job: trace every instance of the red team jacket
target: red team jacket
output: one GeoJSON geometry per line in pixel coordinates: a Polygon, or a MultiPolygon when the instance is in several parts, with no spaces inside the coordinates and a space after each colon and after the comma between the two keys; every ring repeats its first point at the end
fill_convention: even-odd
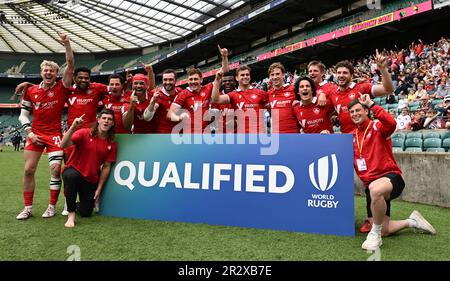
{"type": "Polygon", "coordinates": [[[390,173],[402,175],[402,173],[395,160],[392,150],[392,141],[390,137],[394,132],[397,126],[395,119],[391,116],[379,105],[374,105],[371,110],[374,114],[375,118],[379,120],[375,122],[368,119],[361,127],[361,130],[353,130],[354,138],[354,166],[356,172],[366,187],[373,181],[380,178],[384,175],[390,173]],[[357,160],[357,159],[364,158],[368,170],[362,171],[358,171],[357,160]],[[360,146],[362,145],[362,154],[360,154],[356,138],[358,137],[360,146]],[[370,124],[363,144],[362,143],[364,132],[369,124],[370,124]]]}

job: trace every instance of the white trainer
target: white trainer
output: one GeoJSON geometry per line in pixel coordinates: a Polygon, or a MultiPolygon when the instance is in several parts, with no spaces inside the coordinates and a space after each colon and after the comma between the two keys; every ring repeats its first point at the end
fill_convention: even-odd
{"type": "Polygon", "coordinates": [[[415,228],[426,232],[432,234],[436,234],[436,231],[432,225],[416,210],[414,210],[409,217],[409,219],[416,221],[416,226],[415,228]]]}
{"type": "Polygon", "coordinates": [[[45,212],[42,215],[43,218],[49,218],[55,216],[56,212],[56,210],[54,206],[49,205],[45,212]]]}
{"type": "Polygon", "coordinates": [[[32,216],[31,210],[27,208],[25,208],[17,215],[16,219],[19,220],[23,220],[27,219],[32,216]]]}
{"type": "Polygon", "coordinates": [[[67,216],[69,213],[67,210],[67,203],[65,202],[63,211],[62,211],[61,215],[63,216],[67,216]]]}
{"type": "Polygon", "coordinates": [[[382,245],[382,240],[381,235],[379,235],[373,232],[369,232],[366,239],[362,245],[362,249],[368,250],[372,250],[373,251],[380,248],[382,245]]]}

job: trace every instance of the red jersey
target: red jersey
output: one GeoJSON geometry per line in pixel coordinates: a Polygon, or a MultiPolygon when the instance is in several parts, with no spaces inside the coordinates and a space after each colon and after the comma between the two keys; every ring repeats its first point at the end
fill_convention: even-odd
{"type": "Polygon", "coordinates": [[[84,128],[77,131],[72,135],[71,139],[75,151],[71,154],[65,167],[71,167],[77,170],[83,177],[87,181],[91,183],[97,183],[99,180],[100,168],[103,163],[108,162],[112,163],[116,161],[116,143],[96,137],[91,136],[90,129],[88,128],[84,128]]]}
{"type": "MultiPolygon", "coordinates": [[[[221,116],[222,116],[222,122],[223,126],[222,127],[222,132],[220,132],[220,133],[235,133],[237,128],[233,128],[233,130],[229,132],[228,132],[227,127],[227,115],[231,114],[230,109],[232,109],[233,108],[231,104],[223,104],[211,103],[211,105],[210,112],[211,110],[213,116],[216,115],[212,112],[217,111],[219,111],[221,116]]],[[[229,120],[234,123],[234,114],[233,112],[232,116],[228,117],[228,121],[229,120]]],[[[223,91],[219,93],[219,95],[223,95],[225,94],[223,91]]],[[[219,133],[219,132],[219,128],[217,128],[217,133],[219,133]]],[[[214,122],[219,122],[215,120],[214,120],[212,121],[214,122]]],[[[216,127],[220,124],[217,123],[216,127]]]]}
{"type": "Polygon", "coordinates": [[[385,174],[392,173],[403,175],[399,167],[398,167],[392,151],[392,141],[390,137],[394,132],[397,126],[395,119],[388,114],[380,105],[374,105],[371,110],[374,114],[374,117],[380,121],[376,122],[368,120],[358,130],[358,128],[353,131],[354,137],[354,166],[356,172],[366,187],[373,181],[379,179],[385,174]],[[362,170],[358,168],[358,162],[363,158],[366,168],[362,170]],[[367,130],[365,135],[366,128],[367,130]]]}
{"type": "Polygon", "coordinates": [[[330,101],[327,98],[327,102],[325,106],[317,106],[317,97],[314,97],[311,104],[305,106],[302,102],[294,107],[295,116],[298,122],[304,133],[308,134],[315,133],[320,133],[324,130],[327,130],[331,133],[333,133],[333,128],[331,119],[334,109],[330,101]]]}
{"type": "Polygon", "coordinates": [[[359,98],[363,94],[369,94],[372,99],[373,97],[373,87],[371,83],[367,82],[357,83],[351,82],[349,86],[345,91],[341,91],[338,86],[334,91],[331,92],[331,100],[336,111],[338,115],[339,122],[341,127],[340,131],[343,133],[350,133],[356,128],[351,118],[347,107],[351,100],[359,98]]]}
{"type": "Polygon", "coordinates": [[[245,131],[245,133],[265,133],[265,127],[260,117],[263,117],[260,110],[264,110],[265,107],[268,103],[268,97],[266,92],[262,90],[255,88],[251,87],[247,90],[243,90],[237,89],[237,90],[227,94],[229,96],[230,102],[234,110],[237,111],[236,113],[238,121],[238,133],[245,131]],[[240,124],[239,125],[240,120],[239,111],[245,113],[250,112],[254,109],[254,114],[245,114],[245,127],[243,131],[240,124]],[[255,120],[250,120],[249,116],[256,117],[255,120]]]}
{"type": "Polygon", "coordinates": [[[61,128],[62,114],[69,90],[63,86],[63,80],[59,80],[50,88],[46,90],[42,88],[42,84],[32,86],[28,88],[22,99],[21,105],[31,108],[33,115],[32,130],[35,134],[42,135],[49,135],[53,134],[57,135],[61,134],[61,128]]]}
{"type": "Polygon", "coordinates": [[[89,87],[85,92],[76,86],[71,89],[71,92],[68,97],[68,127],[71,126],[75,118],[77,118],[84,114],[84,121],[79,128],[90,128],[96,121],[96,115],[99,102],[107,92],[108,88],[106,85],[98,83],[90,83],[89,87]]]}
{"type": "Polygon", "coordinates": [[[319,96],[320,93],[324,93],[328,99],[329,97],[330,99],[332,92],[336,91],[338,87],[335,83],[324,81],[323,81],[320,83],[315,85],[316,87],[316,96],[319,96]]]}
{"type": "Polygon", "coordinates": [[[280,89],[276,89],[272,88],[267,93],[271,109],[272,115],[273,116],[274,110],[278,112],[279,119],[278,122],[274,122],[274,118],[272,117],[272,133],[299,133],[299,128],[292,105],[292,104],[295,99],[295,91],[293,85],[285,84],[280,89]]]}
{"type": "MultiPolygon", "coordinates": [[[[134,119],[132,129],[132,133],[135,134],[144,134],[155,133],[154,129],[148,121],[145,121],[143,115],[145,110],[148,106],[150,102],[149,96],[147,92],[146,94],[146,98],[144,101],[140,102],[139,101],[135,104],[134,113],[134,119]]],[[[127,112],[130,106],[129,99],[127,100],[126,98],[126,103],[124,104],[123,111],[123,115],[127,112]]]]}
{"type": "MultiPolygon", "coordinates": [[[[157,102],[158,108],[155,113],[151,121],[150,120],[150,125],[154,130],[155,133],[162,134],[171,134],[173,128],[177,123],[172,121],[167,118],[167,114],[170,108],[170,107],[176,96],[178,94],[183,90],[177,87],[175,90],[175,95],[171,95],[163,88],[161,89],[159,97],[157,102]]],[[[154,92],[152,91],[150,98],[152,97],[154,92]]]]}
{"type": "Polygon", "coordinates": [[[189,87],[184,90],[179,94],[176,97],[173,102],[173,103],[178,105],[182,108],[188,111],[190,115],[191,125],[191,133],[203,133],[203,129],[208,125],[208,121],[202,121],[202,127],[200,128],[194,128],[194,112],[200,113],[197,111],[201,110],[201,116],[202,120],[205,113],[209,108],[212,93],[213,83],[209,83],[208,85],[202,86],[199,92],[193,92],[189,87]]]}
{"type": "Polygon", "coordinates": [[[104,96],[103,101],[102,101],[105,108],[114,111],[115,123],[115,133],[120,134],[127,134],[131,133],[130,131],[124,128],[122,119],[122,115],[124,111],[124,107],[125,99],[122,94],[120,97],[113,96],[112,94],[109,94],[104,96]]]}

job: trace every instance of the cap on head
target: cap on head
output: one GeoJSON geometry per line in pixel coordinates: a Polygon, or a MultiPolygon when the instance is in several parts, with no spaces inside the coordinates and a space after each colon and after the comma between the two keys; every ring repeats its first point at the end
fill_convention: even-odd
{"type": "Polygon", "coordinates": [[[148,77],[146,75],[139,73],[137,74],[135,74],[132,79],[132,81],[133,85],[135,81],[143,81],[145,85],[146,88],[148,88],[149,84],[148,77]]]}

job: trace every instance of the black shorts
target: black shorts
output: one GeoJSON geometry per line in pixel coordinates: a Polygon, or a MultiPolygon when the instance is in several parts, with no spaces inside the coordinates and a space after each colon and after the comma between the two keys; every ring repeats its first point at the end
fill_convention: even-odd
{"type": "MultiPolygon", "coordinates": [[[[401,175],[394,173],[389,173],[382,176],[388,178],[391,182],[393,189],[388,200],[385,200],[386,202],[387,207],[386,212],[386,216],[390,217],[391,204],[390,203],[391,200],[395,199],[401,195],[405,186],[405,183],[401,175]]],[[[368,217],[372,217],[372,214],[370,209],[371,201],[370,195],[370,191],[368,187],[365,188],[366,198],[366,203],[367,207],[368,217]]]]}

